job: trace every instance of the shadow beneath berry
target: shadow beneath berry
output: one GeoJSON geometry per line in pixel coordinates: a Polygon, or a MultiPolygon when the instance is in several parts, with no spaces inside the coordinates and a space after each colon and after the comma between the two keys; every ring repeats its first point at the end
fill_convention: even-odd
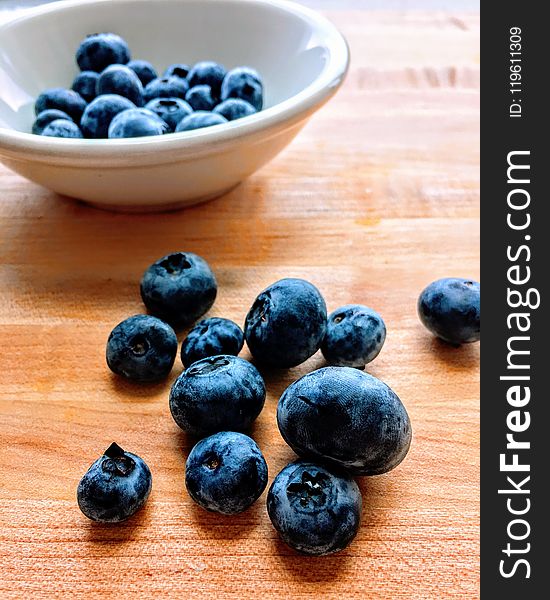
{"type": "Polygon", "coordinates": [[[298,581],[302,584],[324,583],[328,585],[327,592],[330,587],[330,583],[336,583],[339,579],[344,577],[353,563],[353,541],[349,548],[335,554],[324,556],[309,556],[301,554],[292,549],[288,546],[277,536],[274,540],[275,549],[274,553],[276,561],[283,567],[290,577],[298,581]]]}
{"type": "Polygon", "coordinates": [[[263,510],[265,501],[263,496],[258,499],[250,508],[243,512],[235,515],[224,515],[207,511],[198,505],[188,496],[189,504],[189,513],[194,525],[199,527],[205,539],[211,540],[215,540],[220,542],[241,539],[249,536],[252,531],[258,527],[263,519],[263,510]]]}
{"type": "Polygon", "coordinates": [[[479,343],[473,343],[463,344],[459,346],[455,346],[435,337],[432,337],[427,343],[430,353],[437,362],[453,368],[457,370],[469,370],[479,368],[479,343]]]}
{"type": "Polygon", "coordinates": [[[147,530],[151,525],[151,509],[150,504],[151,500],[150,498],[141,509],[126,521],[119,523],[101,523],[89,521],[86,528],[86,536],[88,541],[99,546],[109,546],[110,549],[113,544],[119,545],[123,545],[127,543],[134,543],[139,536],[141,531],[147,530]]]}
{"type": "Polygon", "coordinates": [[[278,399],[289,385],[311,371],[316,370],[327,365],[320,352],[319,352],[300,365],[292,368],[276,368],[270,367],[257,363],[250,354],[242,356],[246,359],[253,363],[260,372],[264,380],[270,396],[278,399]]]}
{"type": "Polygon", "coordinates": [[[176,377],[171,375],[164,381],[156,383],[135,383],[114,374],[110,374],[109,380],[110,386],[116,394],[117,399],[124,401],[146,401],[159,396],[167,396],[171,386],[176,377]]]}

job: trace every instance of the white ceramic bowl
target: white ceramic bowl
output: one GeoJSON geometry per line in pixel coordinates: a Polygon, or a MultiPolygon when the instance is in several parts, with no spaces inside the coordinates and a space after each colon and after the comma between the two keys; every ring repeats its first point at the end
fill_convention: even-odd
{"type": "Polygon", "coordinates": [[[0,160],[14,171],[56,192],[103,207],[121,210],[158,210],[178,207],[209,199],[228,191],[275,156],[294,138],[309,117],[335,93],[345,77],[349,60],[347,44],[335,27],[322,16],[297,4],[279,0],[66,0],[32,10],[0,27],[0,160]],[[215,60],[230,68],[241,65],[253,66],[263,76],[266,96],[264,110],[250,117],[205,129],[153,137],[110,140],[80,140],[49,138],[29,133],[34,117],[34,100],[40,92],[49,87],[69,87],[78,71],[74,57],[78,44],[88,33],[112,31],[126,38],[134,57],[149,60],[161,73],[170,63],[215,60]]]}

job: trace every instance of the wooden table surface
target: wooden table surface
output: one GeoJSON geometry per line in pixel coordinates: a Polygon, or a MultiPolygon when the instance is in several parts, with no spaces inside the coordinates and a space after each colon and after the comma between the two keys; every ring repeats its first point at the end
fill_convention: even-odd
{"type": "MultiPolygon", "coordinates": [[[[479,520],[479,345],[453,349],[431,338],[417,320],[415,305],[419,291],[430,281],[445,276],[479,277],[479,22],[477,13],[422,11],[367,11],[358,0],[325,11],[349,38],[353,62],[345,87],[310,123],[286,151],[232,193],[215,201],[177,213],[129,216],[98,211],[52,194],[0,167],[0,598],[80,597],[301,598],[474,598],[478,596],[479,520]],[[323,558],[300,557],[280,542],[266,515],[265,494],[248,512],[230,519],[207,513],[194,505],[184,489],[184,464],[191,442],[171,420],[167,399],[170,382],[150,387],[133,386],[112,376],[104,361],[105,341],[112,327],[126,316],[142,311],[137,283],[149,262],[176,248],[199,253],[210,262],[220,282],[219,297],[211,313],[241,322],[258,291],[281,276],[308,278],[322,290],[330,310],[349,302],[367,303],[385,317],[389,334],[383,352],[367,369],[395,389],[410,412],[415,437],[408,458],[390,474],[359,481],[364,497],[364,521],[356,541],[343,553],[323,558]],[[113,440],[144,457],[153,471],[153,491],[146,508],[120,527],[92,524],[77,510],[75,487],[88,466],[113,440]]],[[[271,478],[294,456],[278,433],[275,420],[276,401],[289,382],[324,363],[317,355],[302,366],[279,374],[267,373],[268,399],[252,433],[266,455],[271,478]]],[[[176,364],[171,379],[181,371],[176,364]]]]}

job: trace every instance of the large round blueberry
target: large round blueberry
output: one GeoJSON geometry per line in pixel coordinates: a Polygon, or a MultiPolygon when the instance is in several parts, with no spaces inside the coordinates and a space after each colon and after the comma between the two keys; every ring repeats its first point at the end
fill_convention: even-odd
{"type": "Polygon", "coordinates": [[[89,35],[82,41],[77,50],[76,55],[76,59],[79,66],[82,71],[91,70],[91,71],[100,72],[110,65],[115,64],[125,64],[129,62],[130,58],[130,51],[126,42],[118,35],[111,33],[95,33],[89,35]]]}
{"type": "Polygon", "coordinates": [[[210,86],[212,93],[215,97],[219,97],[222,83],[226,74],[225,68],[220,64],[210,61],[201,61],[203,62],[196,63],[188,74],[187,79],[190,88],[199,85],[206,85],[210,86]]]}
{"type": "Polygon", "coordinates": [[[154,98],[164,97],[169,98],[176,97],[184,99],[187,91],[189,87],[186,80],[178,77],[173,76],[169,77],[157,78],[148,83],[144,90],[144,99],[146,103],[150,101],[154,98]]]}
{"type": "Polygon", "coordinates": [[[213,112],[221,115],[230,121],[242,118],[257,113],[256,109],[249,103],[238,98],[230,98],[219,104],[213,109],[213,112]]]}
{"type": "Polygon", "coordinates": [[[217,282],[207,262],[199,256],[192,253],[176,252],[165,256],[153,263],[145,272],[142,278],[140,288],[141,296],[145,305],[151,313],[178,327],[188,325],[200,317],[210,309],[213,304],[217,294],[217,282]]]}
{"type": "Polygon", "coordinates": [[[217,105],[217,100],[213,97],[211,88],[207,85],[198,85],[189,89],[185,98],[189,105],[196,111],[210,111],[217,105]]]}
{"type": "Polygon", "coordinates": [[[235,322],[224,318],[213,317],[201,321],[189,332],[181,347],[181,356],[184,366],[189,366],[193,363],[204,358],[221,354],[238,355],[244,344],[244,335],[241,329],[235,322]]]}
{"type": "Polygon", "coordinates": [[[132,60],[125,65],[134,71],[140,80],[144,88],[152,80],[157,78],[157,74],[155,69],[148,61],[142,60],[132,60]]]}
{"type": "Polygon", "coordinates": [[[396,394],[380,380],[359,370],[347,367],[326,367],[307,374],[289,386],[279,400],[277,411],[277,422],[283,438],[297,454],[330,463],[359,475],[378,475],[393,469],[405,458],[411,442],[412,432],[409,417],[405,408],[396,394]]]}
{"type": "Polygon", "coordinates": [[[109,94],[97,97],[86,107],[80,123],[83,134],[87,138],[107,138],[110,124],[116,115],[125,110],[135,108],[135,105],[128,99],[115,94],[109,94]]]}
{"type": "Polygon", "coordinates": [[[321,350],[327,362],[334,365],[354,367],[363,369],[367,363],[371,362],[380,352],[384,343],[386,335],[386,328],[383,320],[377,312],[363,305],[345,305],[333,312],[328,318],[326,335],[321,346],[321,350]]]}
{"type": "Polygon", "coordinates": [[[262,494],[267,484],[268,470],[266,462],[257,444],[249,437],[240,433],[224,431],[201,440],[192,449],[186,462],[185,481],[188,492],[194,501],[206,510],[229,515],[240,513],[249,508],[262,494]]]}
{"type": "Polygon", "coordinates": [[[180,63],[176,63],[167,67],[163,74],[163,77],[173,77],[171,76],[179,77],[183,79],[186,79],[190,69],[189,65],[180,63]]]}
{"type": "Polygon", "coordinates": [[[144,102],[143,99],[144,90],[140,80],[134,71],[126,66],[122,65],[112,65],[102,71],[97,82],[96,91],[96,95],[117,94],[127,98],[133,102],[136,106],[142,106],[144,102]]]}
{"type": "Polygon", "coordinates": [[[96,96],[96,91],[97,81],[99,77],[98,73],[91,71],[83,71],[77,75],[73,81],[72,86],[73,91],[77,92],[88,103],[92,101],[96,96]]]}
{"type": "Polygon", "coordinates": [[[43,129],[41,134],[42,136],[64,138],[83,138],[82,134],[78,126],[72,121],[64,119],[58,119],[51,122],[43,129]]]}
{"type": "Polygon", "coordinates": [[[132,108],[124,111],[116,115],[109,126],[108,135],[109,138],[127,138],[148,136],[161,135],[169,131],[169,127],[165,122],[153,112],[144,108],[132,108]]]}
{"type": "Polygon", "coordinates": [[[41,93],[38,97],[35,103],[35,114],[37,115],[48,109],[56,109],[64,112],[70,116],[72,120],[78,123],[86,107],[86,101],[75,91],[62,88],[51,88],[41,93]]]}
{"type": "Polygon", "coordinates": [[[264,382],[259,372],[250,362],[232,355],[221,355],[206,358],[194,363],[179,376],[173,385],[170,394],[170,409],[173,417],[180,428],[192,435],[203,436],[222,431],[241,431],[249,428],[262,410],[265,400],[266,391],[264,382]]]}
{"type": "Polygon", "coordinates": [[[316,287],[307,281],[300,279],[287,278],[274,283],[258,295],[247,315],[245,323],[245,337],[250,350],[256,360],[267,365],[278,367],[293,367],[303,362],[318,350],[325,334],[327,317],[325,301],[316,287]]]}
{"type": "Polygon", "coordinates": [[[183,118],[177,126],[175,132],[181,132],[204,128],[225,123],[228,121],[222,116],[211,112],[201,111],[197,111],[183,118]]]}
{"type": "Polygon", "coordinates": [[[248,67],[238,67],[228,72],[223,81],[221,89],[221,100],[224,101],[230,98],[239,98],[248,102],[259,112],[263,106],[263,86],[261,78],[257,71],[248,67]]]}
{"type": "Polygon", "coordinates": [[[420,319],[427,329],[436,336],[454,345],[473,342],[480,340],[480,284],[470,279],[456,278],[445,278],[433,282],[421,292],[417,306],[420,319]]]}
{"type": "Polygon", "coordinates": [[[125,451],[114,442],[97,461],[93,463],[80,481],[77,491],[77,499],[80,510],[91,520],[107,523],[121,522],[135,514],[145,503],[150,493],[152,484],[152,477],[149,467],[139,456],[125,451]]]}
{"type": "Polygon", "coordinates": [[[175,97],[173,98],[155,98],[148,102],[145,107],[153,112],[166,122],[171,132],[173,132],[180,121],[194,111],[188,103],[180,98],[175,97]]]}
{"type": "Polygon", "coordinates": [[[325,555],[339,551],[347,547],[355,537],[359,528],[362,510],[362,496],[356,483],[350,478],[313,463],[304,461],[297,461],[286,466],[275,478],[269,490],[267,498],[267,510],[272,523],[285,543],[301,553],[312,555],[325,555]]]}
{"type": "Polygon", "coordinates": [[[56,109],[48,109],[38,114],[38,115],[33,124],[32,129],[32,133],[38,135],[42,133],[43,129],[53,121],[61,119],[64,120],[72,121],[71,117],[64,112],[56,109]]]}
{"type": "Polygon", "coordinates": [[[165,378],[171,371],[177,352],[177,336],[171,327],[159,319],[148,315],[137,315],[124,320],[113,329],[108,338],[106,350],[106,357],[109,368],[115,373],[134,381],[143,382],[154,382],[165,378]]]}

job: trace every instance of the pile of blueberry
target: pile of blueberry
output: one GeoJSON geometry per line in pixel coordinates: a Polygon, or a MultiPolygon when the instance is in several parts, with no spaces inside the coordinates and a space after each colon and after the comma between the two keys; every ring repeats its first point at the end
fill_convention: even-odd
{"type": "MultiPolygon", "coordinates": [[[[170,388],[169,407],[177,426],[199,440],[189,454],[185,468],[185,484],[192,499],[207,510],[229,515],[246,510],[261,496],[268,482],[267,464],[257,443],[242,432],[249,429],[263,408],[267,389],[257,366],[237,356],[246,341],[255,363],[262,367],[287,368],[299,365],[320,349],[330,366],[310,372],[290,385],[283,393],[277,407],[277,423],[283,439],[302,458],[286,466],[274,479],[267,496],[267,511],[276,530],[289,546],[305,554],[324,555],[344,549],[358,533],[362,507],[361,493],[352,475],[382,475],[397,466],[407,455],[412,435],[409,415],[397,395],[384,382],[362,371],[380,352],[386,336],[384,321],[374,310],[362,305],[346,305],[327,316],[325,301],[317,288],[306,280],[287,278],[272,284],[257,296],[245,319],[244,331],[235,323],[225,318],[206,318],[192,327],[181,346],[181,359],[185,368],[170,388]]],[[[193,253],[175,252],[156,261],[146,270],[141,282],[141,296],[149,314],[132,316],[115,327],[109,337],[106,350],[107,364],[114,373],[136,382],[155,382],[169,376],[179,347],[174,328],[189,327],[212,307],[217,293],[217,281],[206,261],[193,253]]],[[[151,472],[143,460],[113,443],[80,480],[77,496],[81,511],[92,520],[117,523],[131,516],[145,503],[151,488],[151,472]]],[[[479,340],[479,284],[469,280],[447,279],[432,283],[419,297],[420,318],[435,334],[454,344],[479,340]]]]}
{"type": "Polygon", "coordinates": [[[228,71],[220,64],[209,61],[200,62],[191,67],[185,64],[173,64],[159,77],[151,64],[143,60],[132,60],[127,42],[113,32],[88,35],[81,43],[76,54],[76,60],[82,72],[73,80],[72,89],[58,88],[49,89],[40,94],[35,103],[36,118],[31,131],[39,135],[66,138],[124,138],[159,135],[196,129],[220,124],[251,115],[263,108],[263,82],[258,72],[249,67],[238,67],[228,71]]]}

